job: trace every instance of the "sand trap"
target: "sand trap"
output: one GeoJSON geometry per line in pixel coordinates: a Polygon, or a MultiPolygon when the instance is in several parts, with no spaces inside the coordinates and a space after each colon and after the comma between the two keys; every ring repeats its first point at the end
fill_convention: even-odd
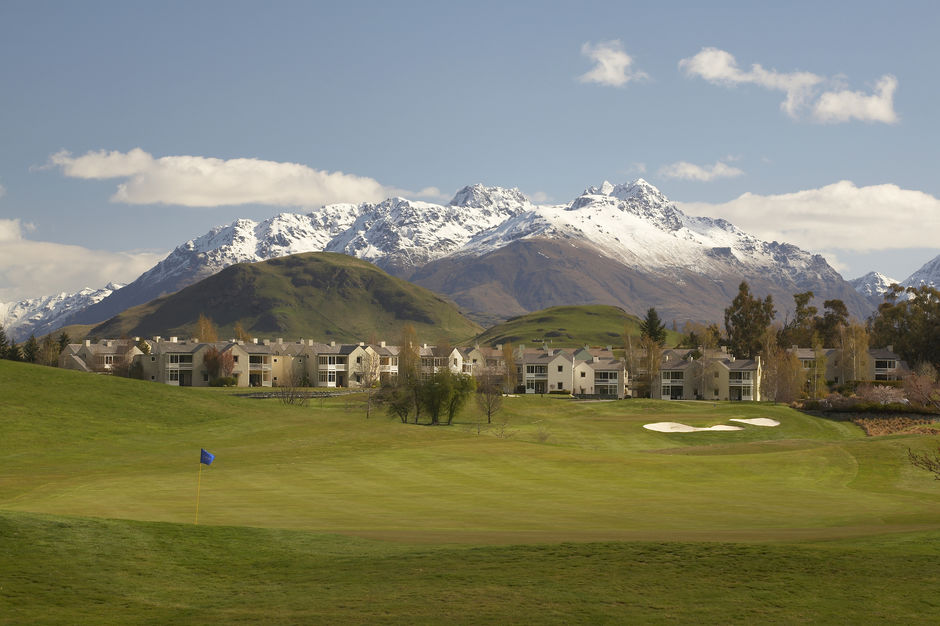
{"type": "Polygon", "coordinates": [[[769,427],[775,427],[780,425],[780,422],[776,420],[768,418],[755,418],[751,419],[731,418],[728,420],[751,425],[769,427]]]}
{"type": "Polygon", "coordinates": [[[742,430],[741,427],[726,425],[717,425],[709,427],[701,428],[673,422],[659,422],[657,423],[645,424],[644,428],[655,431],[660,432],[678,433],[685,432],[710,431],[733,431],[742,430]]]}

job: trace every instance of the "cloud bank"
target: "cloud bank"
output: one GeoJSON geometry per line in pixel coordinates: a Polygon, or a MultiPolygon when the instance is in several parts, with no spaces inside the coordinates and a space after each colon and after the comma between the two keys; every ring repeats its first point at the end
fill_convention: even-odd
{"type": "MultiPolygon", "coordinates": [[[[60,168],[65,176],[83,179],[127,179],[120,183],[111,198],[113,202],[132,204],[171,204],[192,207],[209,207],[248,204],[266,204],[286,206],[310,206],[342,202],[380,201],[403,191],[381,185],[374,179],[345,173],[316,170],[301,164],[247,158],[223,159],[195,156],[168,156],[156,158],[138,147],[125,153],[118,151],[91,151],[81,156],[75,156],[64,150],[50,156],[50,165],[60,168]]],[[[414,195],[439,196],[437,188],[426,188],[414,195]]]]}
{"type": "Polygon", "coordinates": [[[24,234],[35,229],[31,225],[18,219],[0,219],[0,302],[15,302],[23,299],[45,296],[56,293],[77,291],[76,284],[99,289],[111,281],[130,282],[167,255],[146,251],[111,252],[90,249],[79,246],[29,240],[24,234]]]}
{"type": "Polygon", "coordinates": [[[683,161],[677,162],[660,168],[659,175],[665,178],[706,182],[721,178],[730,178],[744,175],[744,171],[720,160],[710,166],[702,166],[683,161]]]}
{"type": "Polygon", "coordinates": [[[766,69],[759,64],[752,64],[749,70],[740,69],[733,55],[726,51],[711,47],[705,47],[697,55],[679,60],[679,68],[690,77],[700,77],[712,84],[728,86],[743,84],[753,84],[771,90],[784,92],[785,97],[780,107],[789,116],[795,119],[801,116],[805,110],[811,109],[811,119],[818,122],[829,123],[847,122],[854,119],[869,122],[896,123],[898,119],[893,107],[893,96],[898,82],[893,76],[885,75],[877,82],[874,94],[868,95],[858,91],[836,90],[819,92],[822,86],[833,81],[822,76],[809,72],[781,72],[766,69]]]}
{"type": "Polygon", "coordinates": [[[727,219],[743,230],[765,239],[791,243],[815,251],[837,249],[863,252],[937,246],[936,234],[940,231],[940,199],[920,191],[903,189],[894,184],[887,184],[859,187],[849,181],[841,181],[821,188],[776,195],[761,195],[746,193],[727,203],[677,203],[686,213],[727,219]]]}
{"type": "Polygon", "coordinates": [[[632,69],[633,59],[624,51],[620,40],[613,40],[595,44],[583,43],[581,50],[581,54],[592,60],[595,64],[591,70],[579,77],[580,82],[591,83],[596,83],[607,86],[621,87],[633,80],[640,80],[650,78],[645,72],[632,69]]]}

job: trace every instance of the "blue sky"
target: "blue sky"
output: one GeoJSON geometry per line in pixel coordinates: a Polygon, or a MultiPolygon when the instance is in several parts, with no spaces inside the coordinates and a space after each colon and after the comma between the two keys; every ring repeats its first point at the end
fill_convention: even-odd
{"type": "Polygon", "coordinates": [[[374,200],[392,194],[443,202],[467,183],[517,187],[539,202],[568,202],[589,185],[646,178],[688,212],[720,216],[763,238],[785,240],[825,255],[848,279],[876,269],[901,280],[939,253],[940,205],[937,59],[940,10],[935,2],[791,2],[759,7],[753,2],[571,3],[307,2],[5,2],[0,10],[0,302],[132,279],[178,244],[241,216],[256,219],[331,202],[374,200]]]}

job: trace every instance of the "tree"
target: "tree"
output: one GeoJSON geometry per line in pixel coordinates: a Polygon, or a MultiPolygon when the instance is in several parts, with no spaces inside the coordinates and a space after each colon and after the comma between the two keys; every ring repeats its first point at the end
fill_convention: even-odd
{"type": "Polygon", "coordinates": [[[815,321],[815,327],[823,346],[827,346],[831,347],[837,345],[841,329],[848,325],[849,321],[849,316],[847,308],[843,301],[839,299],[832,299],[824,301],[825,312],[822,317],[817,317],[815,321]]]}
{"type": "Polygon", "coordinates": [[[779,342],[783,347],[798,346],[810,346],[816,325],[818,308],[809,304],[814,296],[813,291],[807,291],[793,295],[795,309],[793,319],[787,322],[781,332],[779,342]]]}
{"type": "Polygon", "coordinates": [[[898,285],[894,285],[885,295],[885,299],[869,322],[871,342],[875,347],[885,347],[891,345],[898,354],[911,365],[927,362],[940,368],[940,290],[926,286],[904,288],[898,285]]]}
{"type": "Polygon", "coordinates": [[[388,399],[386,404],[388,415],[398,417],[403,424],[407,424],[409,417],[414,406],[414,398],[410,389],[400,386],[396,386],[390,390],[388,399]]]}
{"type": "Polygon", "coordinates": [[[773,400],[777,402],[790,403],[797,400],[803,387],[804,377],[801,363],[797,355],[786,350],[780,350],[777,356],[775,369],[777,378],[776,393],[773,400]]]}
{"type": "Polygon", "coordinates": [[[380,356],[370,348],[364,352],[360,358],[359,362],[355,364],[353,373],[357,375],[359,384],[366,394],[365,406],[367,420],[371,417],[376,392],[379,385],[380,377],[380,356]]]}
{"type": "Polygon", "coordinates": [[[683,335],[679,345],[685,348],[695,349],[701,347],[707,349],[714,349],[718,347],[721,339],[719,327],[714,323],[707,325],[698,322],[688,321],[683,328],[683,335]]]}
{"type": "Polygon", "coordinates": [[[838,362],[841,383],[860,380],[867,377],[870,358],[868,351],[869,345],[869,336],[865,326],[854,320],[847,324],[839,327],[839,333],[837,343],[840,353],[838,362]]]}
{"type": "Polygon", "coordinates": [[[57,341],[59,353],[66,349],[71,341],[71,339],[68,334],[63,330],[58,337],[57,341]]]}
{"type": "Polygon", "coordinates": [[[211,319],[201,313],[200,314],[197,323],[197,336],[201,342],[210,343],[218,342],[218,334],[215,326],[211,319]]]}
{"type": "Polygon", "coordinates": [[[9,348],[10,344],[2,325],[0,325],[0,359],[6,358],[7,352],[9,348]]]}
{"type": "Polygon", "coordinates": [[[451,425],[455,416],[466,403],[476,388],[476,381],[472,376],[461,373],[455,373],[446,372],[451,375],[453,382],[451,395],[446,406],[447,418],[447,424],[451,425]]]}
{"type": "Polygon", "coordinates": [[[761,337],[774,318],[775,312],[773,305],[772,296],[769,295],[762,301],[752,296],[748,284],[743,280],[739,287],[739,292],[730,305],[724,312],[724,321],[731,351],[733,355],[739,358],[752,358],[759,353],[761,343],[761,337]]]}
{"type": "Polygon", "coordinates": [[[229,378],[234,370],[234,356],[231,350],[220,351],[216,346],[211,346],[207,348],[203,357],[203,362],[210,380],[214,380],[222,378],[229,378]]]}
{"type": "Polygon", "coordinates": [[[940,410],[940,385],[937,371],[931,364],[922,364],[905,377],[903,382],[906,398],[912,403],[940,410]]]}
{"type": "Polygon", "coordinates": [[[503,345],[502,352],[504,366],[505,388],[510,394],[516,392],[517,378],[517,374],[513,344],[508,342],[503,345]]]}
{"type": "Polygon", "coordinates": [[[420,383],[420,348],[416,331],[410,323],[403,326],[402,335],[399,345],[397,387],[408,391],[411,396],[415,423],[419,422],[422,405],[421,397],[422,391],[420,383]]]}
{"type": "Polygon", "coordinates": [[[58,366],[58,358],[60,353],[59,344],[51,335],[46,335],[40,345],[37,362],[44,365],[54,367],[58,366]]]}
{"type": "Polygon", "coordinates": [[[30,363],[34,363],[38,360],[40,348],[39,344],[34,334],[31,334],[27,341],[25,343],[22,350],[23,360],[30,363]]]}
{"type": "Polygon", "coordinates": [[[21,348],[17,345],[15,341],[11,341],[6,351],[5,358],[12,361],[23,361],[23,354],[21,348]]]}
{"type": "Polygon", "coordinates": [[[810,377],[808,390],[811,397],[816,398],[820,398],[825,397],[828,393],[828,388],[825,377],[827,360],[822,344],[817,335],[814,338],[814,356],[813,367],[809,373],[810,377]]]}
{"type": "Polygon", "coordinates": [[[761,354],[763,362],[760,385],[761,396],[765,399],[776,402],[780,383],[779,371],[781,350],[777,340],[779,331],[770,326],[765,329],[762,339],[761,354]]]}
{"type": "Polygon", "coordinates": [[[645,318],[641,321],[640,326],[641,337],[646,337],[660,346],[664,344],[667,336],[665,326],[659,317],[655,309],[651,307],[647,312],[645,318]]]}
{"type": "Polygon", "coordinates": [[[488,424],[492,423],[492,416],[499,412],[502,407],[503,400],[502,387],[502,377],[493,367],[485,367],[478,376],[476,390],[476,398],[477,404],[483,414],[486,416],[488,424]]]}
{"type": "Polygon", "coordinates": [[[429,416],[431,425],[438,425],[442,414],[447,411],[454,389],[454,377],[448,369],[442,369],[432,375],[429,379],[422,383],[421,401],[429,416]]]}
{"type": "Polygon", "coordinates": [[[644,381],[648,388],[647,390],[649,398],[653,398],[653,391],[659,384],[659,376],[661,365],[663,350],[661,344],[656,341],[650,336],[642,336],[640,340],[640,350],[646,363],[646,376],[644,381]]]}
{"type": "Polygon", "coordinates": [[[240,321],[235,323],[233,332],[237,341],[247,342],[251,342],[252,338],[250,334],[244,328],[240,321]]]}

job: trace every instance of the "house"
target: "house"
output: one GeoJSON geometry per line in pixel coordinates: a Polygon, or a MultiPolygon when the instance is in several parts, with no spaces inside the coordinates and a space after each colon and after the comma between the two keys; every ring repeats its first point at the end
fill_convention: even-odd
{"type": "Polygon", "coordinates": [[[659,373],[659,385],[652,385],[652,397],[676,400],[695,400],[760,401],[761,358],[752,359],[737,359],[724,350],[664,350],[659,373]]]}
{"type": "Polygon", "coordinates": [[[129,366],[133,362],[134,356],[144,354],[136,345],[137,339],[133,341],[127,340],[113,340],[109,339],[96,342],[86,340],[79,344],[68,344],[59,354],[58,367],[91,372],[110,373],[118,368],[129,366]]]}

